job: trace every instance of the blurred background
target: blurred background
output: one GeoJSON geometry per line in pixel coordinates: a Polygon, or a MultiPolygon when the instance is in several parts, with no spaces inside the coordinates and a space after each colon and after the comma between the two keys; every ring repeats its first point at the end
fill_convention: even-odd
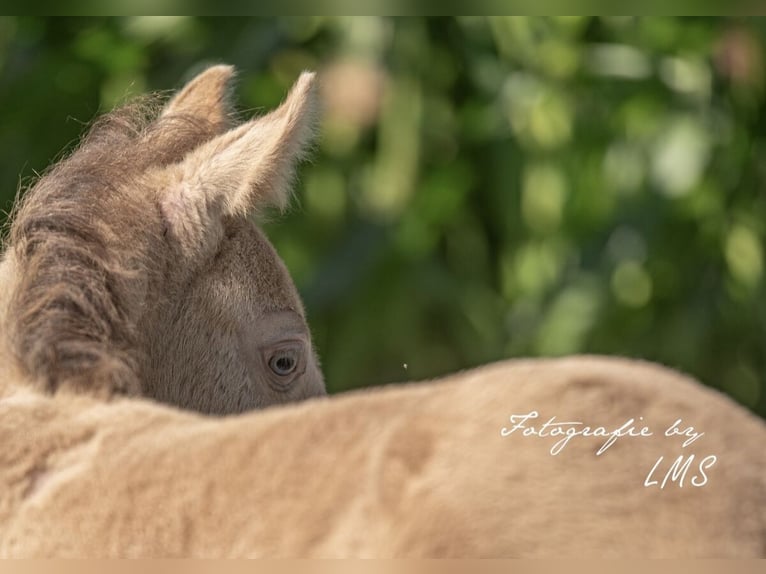
{"type": "Polygon", "coordinates": [[[766,416],[766,295],[763,252],[766,235],[766,123],[765,78],[766,22],[761,19],[528,17],[406,18],[208,18],[184,17],[58,18],[0,18],[0,206],[7,212],[19,187],[70,149],[93,116],[138,93],[176,88],[207,64],[224,61],[240,68],[237,98],[242,112],[265,111],[277,105],[302,68],[322,72],[326,113],[314,160],[303,167],[295,204],[287,215],[272,219],[265,227],[303,295],[330,391],[436,376],[507,357],[600,353],[646,358],[686,371],[766,416]]]}

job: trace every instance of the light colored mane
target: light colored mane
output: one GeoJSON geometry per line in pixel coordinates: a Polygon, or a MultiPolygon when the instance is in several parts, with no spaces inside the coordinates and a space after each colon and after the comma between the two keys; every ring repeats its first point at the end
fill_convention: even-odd
{"type": "Polygon", "coordinates": [[[222,126],[190,116],[174,116],[155,120],[159,108],[155,101],[147,100],[128,105],[98,119],[78,149],[68,158],[56,165],[26,194],[13,214],[10,241],[20,273],[5,325],[15,357],[32,378],[52,391],[64,384],[94,392],[106,388],[119,393],[137,393],[140,388],[132,308],[152,271],[145,265],[149,254],[164,256],[163,239],[148,226],[131,236],[145,237],[145,245],[126,245],[119,240],[126,230],[143,225],[149,205],[134,190],[146,168],[172,163],[220,131],[222,126]]]}

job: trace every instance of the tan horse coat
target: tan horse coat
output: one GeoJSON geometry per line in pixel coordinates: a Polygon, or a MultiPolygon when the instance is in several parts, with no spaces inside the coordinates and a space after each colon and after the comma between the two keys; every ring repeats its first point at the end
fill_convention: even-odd
{"type": "Polygon", "coordinates": [[[229,413],[323,394],[322,379],[311,350],[301,304],[282,264],[261,234],[241,218],[262,202],[284,203],[293,164],[309,131],[303,117],[311,111],[311,78],[305,75],[278,112],[229,131],[220,126],[222,91],[231,70],[220,66],[198,78],[169,105],[171,116],[188,107],[205,128],[176,142],[177,130],[124,130],[119,115],[111,117],[119,129],[92,134],[79,154],[46,180],[23,209],[2,267],[0,360],[0,557],[321,556],[499,556],[764,557],[766,546],[766,424],[726,397],[681,375],[652,364],[595,357],[503,362],[432,382],[360,392],[216,419],[156,403],[146,397],[206,412],[229,413]],[[60,174],[76,175],[99,158],[99,138],[115,135],[133,152],[95,178],[139,168],[140,195],[119,191],[87,206],[94,226],[69,227],[69,187],[60,174]],[[266,374],[266,351],[284,352],[284,344],[304,362],[295,387],[266,374]],[[201,324],[194,307],[154,305],[149,293],[168,288],[179,300],[220,302],[210,327],[201,324]],[[582,432],[585,425],[595,434],[645,427],[649,436],[621,436],[598,455],[606,436],[572,436],[558,451],[552,428],[582,432]],[[111,202],[123,198],[127,213],[139,216],[147,201],[156,207],[141,217],[136,243],[125,245],[132,228],[110,220],[111,202]],[[186,292],[192,276],[214,287],[186,292]],[[62,209],[46,220],[46,196],[62,209]],[[223,271],[232,290],[217,291],[223,271]],[[151,250],[167,239],[171,254],[151,250]],[[522,415],[538,412],[518,429],[522,415]],[[69,253],[62,268],[55,255],[69,253]],[[211,266],[208,258],[233,264],[211,266]],[[185,339],[190,324],[197,338],[185,339]]]}
{"type": "Polygon", "coordinates": [[[766,538],[766,427],[725,397],[671,371],[651,364],[612,359],[584,357],[554,360],[508,361],[433,382],[351,394],[222,419],[209,419],[134,399],[107,403],[81,397],[47,397],[23,390],[0,403],[0,556],[191,556],[200,557],[437,556],[488,557],[587,556],[676,557],[764,557],[766,538]],[[600,456],[594,455],[605,439],[574,437],[555,457],[548,452],[556,439],[501,434],[511,415],[539,411],[539,424],[551,417],[616,429],[633,417],[650,427],[652,437],[620,437],[600,456]],[[688,475],[660,486],[672,462],[680,455],[695,456],[688,475]],[[684,448],[680,436],[663,436],[677,419],[705,434],[684,448]],[[699,463],[712,454],[717,461],[701,473],[699,463]]]}

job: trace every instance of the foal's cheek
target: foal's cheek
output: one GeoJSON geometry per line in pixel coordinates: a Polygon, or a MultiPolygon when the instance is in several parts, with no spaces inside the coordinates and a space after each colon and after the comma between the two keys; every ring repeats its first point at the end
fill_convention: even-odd
{"type": "Polygon", "coordinates": [[[268,404],[268,399],[266,389],[267,384],[265,380],[266,374],[261,360],[260,353],[255,345],[239,337],[237,344],[238,356],[249,381],[250,390],[256,395],[256,402],[260,404],[268,404]]]}
{"type": "Polygon", "coordinates": [[[303,395],[303,399],[326,396],[327,394],[322,373],[318,365],[316,358],[312,356],[304,374],[301,383],[303,395]]]}

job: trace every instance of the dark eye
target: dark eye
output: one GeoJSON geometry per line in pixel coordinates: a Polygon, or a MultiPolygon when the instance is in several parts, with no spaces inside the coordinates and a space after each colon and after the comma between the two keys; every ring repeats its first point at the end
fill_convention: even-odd
{"type": "Polygon", "coordinates": [[[295,369],[297,365],[297,359],[293,350],[282,350],[274,354],[269,361],[269,366],[274,373],[279,376],[286,376],[292,373],[295,369]]]}

